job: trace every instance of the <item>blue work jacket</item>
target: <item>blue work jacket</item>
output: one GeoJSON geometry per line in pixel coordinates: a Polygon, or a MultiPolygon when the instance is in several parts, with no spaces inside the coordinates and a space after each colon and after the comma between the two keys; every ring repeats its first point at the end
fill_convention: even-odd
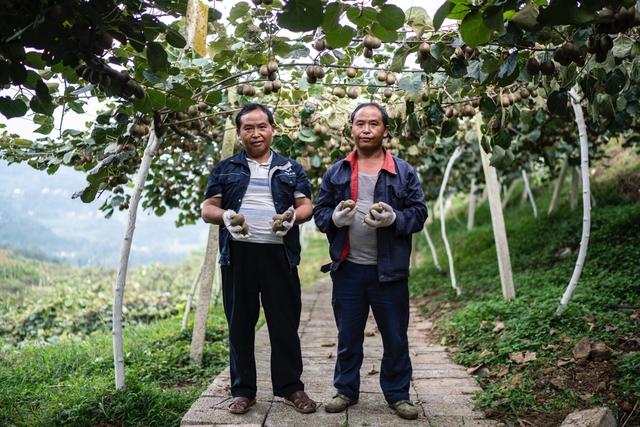
{"type": "MultiPolygon", "coordinates": [[[[392,282],[405,279],[409,276],[409,268],[412,234],[422,229],[427,216],[427,210],[424,200],[424,194],[416,172],[408,163],[385,152],[387,168],[381,169],[374,191],[374,202],[384,202],[390,205],[396,214],[396,220],[391,226],[377,229],[377,238],[378,278],[380,282],[392,282]]],[[[324,175],[314,209],[314,220],[318,228],[327,235],[330,246],[331,270],[335,271],[346,258],[349,246],[348,240],[349,227],[338,228],[332,221],[332,215],[335,208],[342,200],[353,199],[352,192],[354,188],[352,177],[357,181],[352,169],[355,159],[355,151],[345,159],[337,162],[324,175]]]]}
{"type": "MultiPolygon", "coordinates": [[[[220,162],[214,167],[209,176],[205,199],[218,194],[222,195],[221,205],[223,209],[239,210],[250,181],[250,171],[245,152],[241,152],[220,162]]],[[[311,187],[308,179],[301,165],[296,162],[273,151],[269,174],[270,187],[276,213],[281,214],[294,204],[294,194],[297,190],[307,197],[311,198],[311,187]]],[[[289,263],[292,268],[299,264],[300,258],[299,226],[295,224],[283,238],[286,253],[289,263]]],[[[220,265],[229,265],[231,261],[229,248],[230,234],[224,225],[220,225],[219,237],[220,265]]]]}

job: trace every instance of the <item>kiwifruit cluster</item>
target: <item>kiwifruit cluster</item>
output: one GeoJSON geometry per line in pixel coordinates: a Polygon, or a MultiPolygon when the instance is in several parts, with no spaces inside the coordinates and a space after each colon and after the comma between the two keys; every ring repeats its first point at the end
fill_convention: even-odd
{"type": "Polygon", "coordinates": [[[396,75],[392,72],[383,71],[379,71],[376,75],[377,80],[380,82],[386,83],[388,85],[392,85],[396,83],[397,79],[396,75]]]}
{"type": "Polygon", "coordinates": [[[329,127],[320,123],[316,123],[314,126],[313,130],[315,134],[321,137],[327,136],[328,135],[330,131],[329,127]]]}
{"type": "Polygon", "coordinates": [[[363,53],[364,56],[369,59],[373,57],[374,50],[380,48],[382,43],[380,39],[375,36],[371,35],[366,35],[363,40],[363,44],[364,48],[363,53]]]}
{"type": "Polygon", "coordinates": [[[471,103],[466,103],[458,109],[454,107],[448,107],[445,111],[445,117],[449,118],[460,117],[473,117],[476,113],[475,109],[471,103]]]}
{"type": "Polygon", "coordinates": [[[573,62],[582,67],[585,63],[585,56],[581,51],[574,43],[570,42],[564,42],[554,53],[554,60],[564,66],[568,66],[573,62]]]}
{"type": "Polygon", "coordinates": [[[256,88],[253,86],[249,84],[241,84],[236,87],[237,94],[247,96],[252,97],[256,95],[256,88]]]}
{"type": "Polygon", "coordinates": [[[277,62],[275,60],[271,60],[266,64],[261,65],[259,69],[259,74],[266,78],[270,81],[274,81],[278,79],[278,71],[279,67],[277,62]]]}
{"type": "Polygon", "coordinates": [[[149,134],[151,122],[151,118],[147,116],[142,116],[134,121],[129,130],[130,135],[135,138],[141,138],[149,134]]]}
{"type": "Polygon", "coordinates": [[[107,183],[109,187],[113,188],[119,185],[124,185],[128,183],[129,179],[127,175],[126,174],[123,174],[119,175],[110,177],[107,183]]]}
{"type": "Polygon", "coordinates": [[[609,20],[606,22],[596,25],[596,32],[606,34],[615,34],[623,32],[636,25],[638,22],[635,6],[632,5],[628,7],[621,6],[615,11],[607,7],[601,9],[598,13],[599,18],[602,20],[609,20]]]}
{"type": "Polygon", "coordinates": [[[556,72],[556,68],[554,62],[550,59],[541,62],[535,57],[531,56],[527,61],[526,67],[527,73],[531,76],[536,76],[540,73],[547,76],[553,76],[556,72]]]}
{"type": "Polygon", "coordinates": [[[586,42],[587,52],[595,54],[595,58],[596,62],[601,63],[605,61],[608,53],[613,47],[613,41],[611,37],[607,34],[601,35],[590,35],[586,42]]]}
{"type": "Polygon", "coordinates": [[[272,223],[272,230],[275,232],[280,231],[284,231],[286,228],[282,222],[291,222],[293,219],[293,213],[288,210],[281,214],[277,214],[272,217],[273,222],[272,223]]]}
{"type": "Polygon", "coordinates": [[[325,74],[324,68],[322,66],[316,65],[309,65],[311,66],[307,66],[306,70],[307,82],[311,84],[316,83],[318,79],[320,79],[324,78],[325,74]]]}
{"type": "Polygon", "coordinates": [[[102,63],[90,64],[92,65],[84,64],[79,65],[75,70],[78,76],[98,87],[103,91],[107,92],[115,83],[120,96],[127,99],[134,97],[138,99],[144,98],[145,94],[144,89],[135,80],[131,79],[127,73],[116,71],[102,63]]]}
{"type": "MultiPolygon", "coordinates": [[[[169,122],[172,123],[179,128],[201,131],[205,127],[205,123],[200,119],[193,120],[200,115],[200,112],[209,106],[203,102],[198,102],[198,103],[189,107],[186,112],[180,112],[170,113],[169,122]]],[[[215,124],[215,117],[211,117],[207,119],[211,124],[215,124]]]]}

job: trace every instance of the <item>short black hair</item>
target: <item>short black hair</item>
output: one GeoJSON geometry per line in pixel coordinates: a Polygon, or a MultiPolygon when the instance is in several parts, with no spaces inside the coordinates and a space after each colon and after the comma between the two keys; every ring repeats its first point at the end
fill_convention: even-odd
{"type": "Polygon", "coordinates": [[[237,131],[241,130],[240,129],[241,123],[241,117],[246,114],[252,111],[259,109],[267,115],[269,123],[275,127],[275,124],[273,114],[267,107],[261,104],[257,103],[249,103],[244,106],[237,114],[235,118],[235,122],[237,131]]]}
{"type": "Polygon", "coordinates": [[[388,128],[389,123],[389,117],[387,112],[385,108],[379,104],[374,102],[365,103],[359,104],[351,114],[350,118],[350,122],[353,123],[354,118],[357,112],[361,109],[367,107],[374,107],[378,109],[381,113],[384,126],[388,128]]]}

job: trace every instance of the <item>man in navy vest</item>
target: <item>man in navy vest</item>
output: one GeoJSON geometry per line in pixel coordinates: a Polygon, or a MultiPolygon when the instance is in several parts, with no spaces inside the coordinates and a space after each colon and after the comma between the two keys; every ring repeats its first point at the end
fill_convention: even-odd
{"type": "Polygon", "coordinates": [[[220,225],[219,245],[224,308],[229,328],[231,388],[232,399],[228,410],[235,414],[245,414],[256,401],[256,368],[254,350],[256,323],[258,319],[261,299],[268,327],[271,345],[271,376],[274,395],[282,397],[300,413],[310,413],[316,411],[316,403],[307,396],[300,378],[303,370],[298,330],[301,312],[300,284],[297,269],[300,259],[299,224],[310,219],[312,212],[310,183],[302,167],[294,161],[278,154],[270,149],[275,131],[273,116],[270,110],[260,104],[248,104],[241,109],[235,118],[237,134],[244,147],[243,151],[218,163],[210,174],[201,216],[208,223],[220,225]],[[272,227],[272,216],[286,213],[289,218],[278,227],[272,227]]]}
{"type": "Polygon", "coordinates": [[[363,350],[364,331],[370,306],[382,337],[384,350],[380,372],[380,383],[386,400],[399,416],[406,419],[416,419],[419,411],[409,399],[409,389],[412,372],[407,335],[409,315],[409,300],[408,281],[412,234],[422,229],[427,213],[423,192],[416,171],[406,162],[391,155],[383,146],[383,140],[388,134],[388,116],[383,107],[375,103],[366,103],[358,106],[351,115],[351,135],[355,143],[355,150],[344,159],[331,166],[324,176],[314,209],[314,221],[321,231],[327,234],[332,262],[330,267],[333,284],[332,302],[338,333],[338,351],[333,382],[338,393],[325,405],[326,412],[341,412],[358,401],[363,350]]]}

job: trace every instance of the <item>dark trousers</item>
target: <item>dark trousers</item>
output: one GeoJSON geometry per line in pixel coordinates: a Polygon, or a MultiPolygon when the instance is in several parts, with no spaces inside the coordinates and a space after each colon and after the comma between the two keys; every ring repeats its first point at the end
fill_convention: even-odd
{"type": "Polygon", "coordinates": [[[231,396],[253,397],[256,395],[255,328],[259,315],[261,299],[265,314],[271,345],[271,371],[273,391],[275,396],[285,397],[298,390],[304,390],[304,386],[300,379],[302,372],[302,361],[300,344],[298,333],[301,311],[300,284],[296,268],[290,268],[283,245],[273,244],[263,244],[231,241],[230,246],[230,265],[222,267],[222,280],[223,302],[229,329],[231,396]]]}
{"type": "Polygon", "coordinates": [[[338,351],[334,375],[334,384],[337,392],[355,400],[359,398],[360,370],[363,359],[363,350],[364,332],[370,306],[382,337],[384,351],[380,371],[380,384],[386,400],[390,403],[408,399],[412,370],[409,354],[407,333],[409,317],[409,296],[407,280],[382,285],[378,280],[377,265],[361,265],[344,261],[337,271],[332,272],[333,286],[332,302],[338,333],[338,351]]]}

